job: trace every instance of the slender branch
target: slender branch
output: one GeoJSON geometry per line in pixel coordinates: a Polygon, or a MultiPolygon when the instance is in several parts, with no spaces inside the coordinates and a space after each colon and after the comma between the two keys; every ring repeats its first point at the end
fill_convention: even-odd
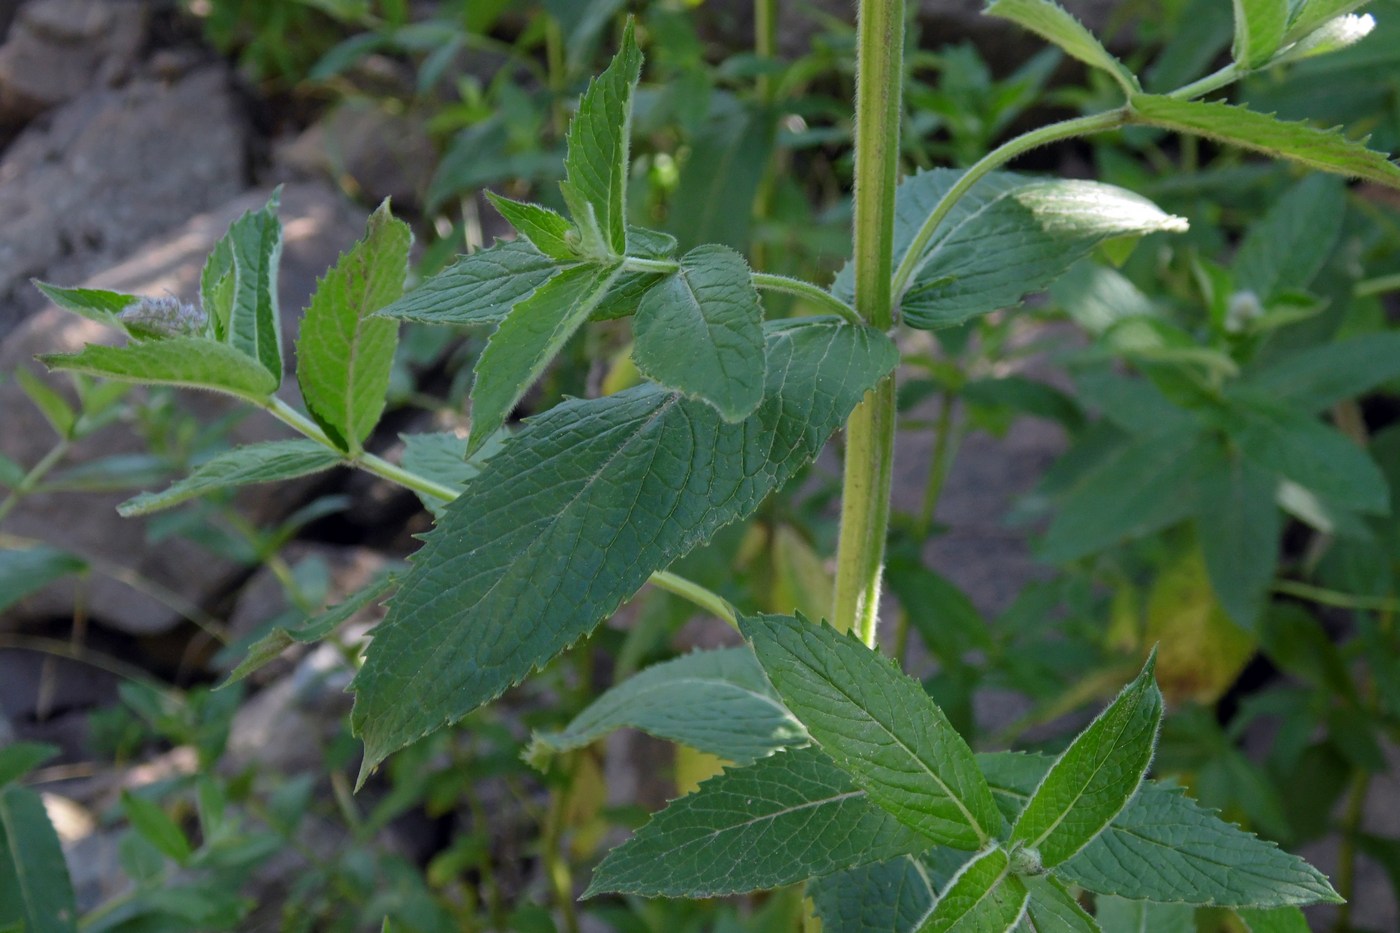
{"type": "Polygon", "coordinates": [[[758,289],[789,294],[805,299],[841,317],[852,324],[864,324],[863,320],[857,312],[843,301],[825,290],[804,280],[779,275],[754,272],[751,277],[753,285],[758,289]]]}
{"type": "Polygon", "coordinates": [[[1171,92],[1167,96],[1177,99],[1186,100],[1194,99],[1233,83],[1250,74],[1251,70],[1240,68],[1237,64],[1232,62],[1211,74],[1171,92]]]}
{"type": "Polygon", "coordinates": [[[652,574],[649,582],[661,589],[680,597],[716,616],[737,630],[738,626],[736,610],[727,600],[710,590],[695,582],[668,571],[657,571],[652,574]]]}
{"type": "Polygon", "coordinates": [[[46,453],[25,475],[0,504],[0,522],[19,504],[20,500],[33,491],[42,479],[48,473],[59,463],[69,450],[71,442],[65,437],[46,453]]]}
{"type": "Polygon", "coordinates": [[[670,274],[679,271],[681,264],[672,260],[656,260],[630,256],[625,256],[622,262],[622,269],[626,271],[647,272],[662,274],[670,274]]]}
{"type": "Polygon", "coordinates": [[[924,260],[925,250],[937,229],[960,198],[985,176],[1020,155],[1050,143],[1119,128],[1128,121],[1130,111],[1125,107],[1101,113],[1059,122],[1028,132],[1001,145],[966,170],[935,206],[911,241],[894,275],[893,294],[901,297],[924,260]]]}
{"type": "Polygon", "coordinates": [[[1316,603],[1346,609],[1377,611],[1400,611],[1400,601],[1392,598],[1361,596],[1323,588],[1291,580],[1282,579],[1274,582],[1272,588],[1274,592],[1306,599],[1316,603]]]}

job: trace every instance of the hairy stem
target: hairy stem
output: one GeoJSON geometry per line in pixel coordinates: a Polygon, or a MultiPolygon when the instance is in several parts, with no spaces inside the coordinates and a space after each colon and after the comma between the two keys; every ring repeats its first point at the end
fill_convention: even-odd
{"type": "MultiPolygon", "coordinates": [[[[863,0],[859,7],[855,153],[854,260],[856,310],[865,322],[883,331],[892,328],[895,319],[892,288],[894,199],[898,173],[905,10],[903,0],[863,0]]],[[[885,543],[888,525],[895,419],[894,379],[890,375],[871,391],[848,419],[833,621],[839,629],[854,630],[868,646],[875,643],[885,543]]]]}
{"type": "Polygon", "coordinates": [[[807,300],[823,309],[838,315],[850,323],[857,324],[864,323],[857,312],[840,299],[819,287],[804,280],[778,275],[763,273],[752,273],[751,280],[756,289],[789,294],[807,300]]]}
{"type": "Polygon", "coordinates": [[[70,448],[70,440],[62,439],[45,454],[25,475],[0,504],[0,521],[4,520],[23,498],[34,490],[42,479],[60,462],[70,448]]]}

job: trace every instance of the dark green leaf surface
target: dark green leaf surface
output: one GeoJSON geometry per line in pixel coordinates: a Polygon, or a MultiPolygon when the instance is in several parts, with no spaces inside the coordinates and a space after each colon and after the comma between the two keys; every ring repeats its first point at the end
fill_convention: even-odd
{"type": "Polygon", "coordinates": [[[752,204],[771,160],[776,138],[777,116],[771,109],[761,109],[721,98],[702,130],[692,142],[690,156],[683,165],[669,214],[668,226],[687,248],[709,243],[721,243],[744,252],[748,245],[753,219],[752,204]]]}
{"type": "Polygon", "coordinates": [[[857,867],[811,880],[807,886],[807,896],[812,899],[815,913],[821,920],[823,933],[911,933],[932,907],[934,896],[926,870],[916,857],[905,855],[893,859],[857,867]]]}
{"type": "Polygon", "coordinates": [[[1137,95],[1130,102],[1137,121],[1179,132],[1201,136],[1226,144],[1297,162],[1318,170],[1359,178],[1394,187],[1400,186],[1400,169],[1383,154],[1352,141],[1336,130],[1321,130],[1305,123],[1284,121],[1237,106],[1215,102],[1183,101],[1163,96],[1137,95]]]}
{"type": "Polygon", "coordinates": [[[526,240],[496,242],[492,247],[461,257],[452,265],[379,312],[379,316],[436,324],[461,325],[498,324],[514,306],[555,275],[559,268],[553,259],[543,254],[526,240]]]}
{"type": "Polygon", "coordinates": [[[1164,904],[1141,901],[1131,901],[1109,896],[1097,896],[1096,901],[1096,916],[1100,926],[1107,933],[1193,933],[1196,929],[1193,906],[1180,904],[1164,904]]]}
{"type": "Polygon", "coordinates": [[[78,415],[63,396],[28,368],[20,367],[14,371],[13,377],[20,388],[50,424],[61,438],[70,438],[78,415]]]}
{"type": "Polygon", "coordinates": [[[1247,631],[1254,631],[1277,566],[1282,517],[1275,500],[1278,481],[1273,474],[1239,456],[1226,453],[1213,457],[1209,468],[1203,472],[1198,491],[1196,530],[1213,590],[1231,620],[1247,631]]]}
{"type": "Polygon", "coordinates": [[[1296,184],[1274,203],[1263,218],[1251,225],[1232,262],[1235,288],[1252,291],[1262,302],[1269,302],[1284,292],[1307,289],[1326,263],[1340,235],[1346,212],[1345,185],[1338,177],[1318,174],[1309,176],[1296,184]]]}
{"type": "Polygon", "coordinates": [[[633,360],[641,372],[662,385],[714,405],[726,421],[740,421],[754,411],[762,401],[765,369],[761,303],[744,258],[728,247],[712,244],[694,249],[681,258],[680,271],[647,292],[638,309],[634,327],[633,360]]]}
{"type": "Polygon", "coordinates": [[[747,764],[787,747],[805,745],[809,741],[805,730],[777,698],[749,648],[745,647],[697,652],[652,666],[608,690],[559,732],[536,732],[527,757],[539,767],[550,755],[586,746],[618,728],[632,727],[669,741],[681,743],[737,764],[747,764]]]}
{"type": "Polygon", "coordinates": [[[1029,891],[1027,918],[1032,933],[1100,933],[1100,927],[1069,892],[1052,876],[1043,875],[1024,878],[1029,891]]]}
{"type": "Polygon", "coordinates": [[[330,437],[349,450],[358,450],[383,412],[397,340],[397,322],[370,316],[402,295],[412,237],[409,226],[391,216],[387,200],[369,218],[366,237],[354,246],[319,283],[302,320],[297,346],[299,387],[309,411],[330,437]]]}
{"type": "Polygon", "coordinates": [[[187,477],[174,483],[162,492],[141,494],[121,504],[117,510],[125,517],[143,515],[171,507],[215,490],[292,479],[326,470],[342,462],[340,455],[321,444],[307,439],[292,439],[246,445],[219,454],[199,466],[187,477]]]}
{"type": "Polygon", "coordinates": [[[5,610],[33,592],[66,575],[86,570],[86,562],[74,555],[46,545],[40,545],[32,548],[22,549],[0,549],[0,611],[5,610]]]}
{"type": "Polygon", "coordinates": [[[225,392],[259,405],[264,404],[276,389],[279,381],[266,368],[239,351],[225,345],[195,337],[172,337],[158,341],[128,344],[122,347],[89,345],[77,353],[43,355],[38,359],[52,370],[78,372],[137,384],[163,384],[225,392]]]}
{"type": "Polygon", "coordinates": [[[609,289],[617,273],[615,268],[592,265],[576,265],[561,272],[513,307],[492,335],[476,366],[472,395],[472,430],[468,440],[468,455],[474,454],[504,423],[509,414],[571,336],[588,318],[609,289]]]}
{"type": "Polygon", "coordinates": [[[1233,0],[1235,27],[1232,54],[1235,61],[1246,69],[1256,68],[1267,62],[1279,48],[1282,43],[1290,12],[1289,0],[1233,0]]]}
{"type": "Polygon", "coordinates": [[[631,95],[640,76],[642,59],[634,37],[634,28],[630,20],[623,34],[621,48],[606,70],[590,82],[567,132],[566,179],[560,186],[581,238],[584,253],[599,258],[624,255],[626,248],[626,217],[625,200],[630,148],[631,95]]]}
{"type": "Polygon", "coordinates": [[[1052,0],[995,0],[984,9],[985,14],[1012,21],[1059,47],[1069,55],[1088,65],[1105,71],[1126,87],[1138,88],[1138,81],[1127,68],[1105,49],[1098,39],[1073,16],[1052,0]]]}
{"type": "Polygon", "coordinates": [[[15,926],[26,933],[77,933],[77,907],[60,842],[50,822],[40,795],[26,788],[11,786],[0,788],[0,926],[15,926]]]}
{"type": "Polygon", "coordinates": [[[122,809],[136,832],[153,845],[165,855],[178,863],[183,864],[189,859],[193,851],[188,839],[175,821],[156,803],[124,790],[121,797],[122,809]]]}
{"type": "MultiPolygon", "coordinates": [[[[404,443],[402,464],[405,468],[434,482],[461,490],[470,479],[478,474],[484,463],[501,450],[511,433],[503,427],[490,436],[470,458],[467,454],[468,438],[451,432],[434,432],[399,435],[404,443]]],[[[446,507],[447,502],[435,496],[420,493],[419,498],[437,518],[446,507]]]]}
{"type": "Polygon", "coordinates": [[[14,741],[0,749],[0,789],[60,753],[60,749],[52,745],[22,741],[14,741]]]}
{"type": "Polygon", "coordinates": [[[964,849],[978,849],[1001,829],[1002,818],[967,744],[917,682],[898,671],[890,661],[851,636],[839,634],[829,626],[787,616],[764,616],[740,619],[741,630],[753,643],[756,656],[787,706],[807,728],[812,737],[869,794],[872,801],[937,843],[964,849]]]}
{"type": "Polygon", "coordinates": [[[1057,866],[1085,847],[1119,814],[1138,789],[1152,757],[1162,713],[1163,698],[1153,679],[1154,661],[1151,657],[1141,673],[1074,741],[1056,761],[1018,817],[1011,834],[1011,840],[1038,850],[1045,867],[1057,866]]]}
{"type": "Polygon", "coordinates": [[[537,204],[512,200],[488,191],[485,195],[512,227],[542,253],[552,258],[563,261],[577,261],[578,255],[569,238],[575,229],[564,216],[550,209],[537,204]]]}
{"type": "Polygon", "coordinates": [[[931,912],[918,929],[918,933],[1006,933],[1015,927],[1025,910],[1028,892],[1020,878],[1011,874],[1008,854],[1000,847],[987,850],[965,865],[940,895],[931,912]]]}
{"type": "Polygon", "coordinates": [[[263,209],[246,212],[230,226],[228,236],[232,251],[232,302],[224,339],[229,346],[256,361],[273,377],[275,389],[282,379],[282,340],[277,291],[277,276],[282,246],[282,230],[277,215],[281,191],[277,190],[263,209]]]}
{"type": "Polygon", "coordinates": [[[769,889],[914,850],[924,844],[917,835],[871,804],[840,769],[814,747],[779,753],[744,768],[727,771],[703,783],[698,791],[675,801],[602,861],[584,897],[611,892],[658,896],[708,897],[769,889]]]}
{"type": "Polygon", "coordinates": [[[1270,362],[1257,369],[1246,371],[1239,383],[1239,388],[1293,410],[1314,414],[1327,410],[1338,402],[1361,395],[1387,381],[1400,377],[1400,332],[1388,331],[1349,338],[1321,346],[1311,347],[1270,362]]]}
{"type": "Polygon", "coordinates": [[[51,301],[59,307],[89,319],[115,328],[123,329],[116,316],[133,303],[139,301],[139,296],[105,290],[82,288],[65,288],[34,280],[33,284],[51,301]]]}
{"type": "Polygon", "coordinates": [[[356,677],[355,728],[367,743],[366,773],[391,751],[467,714],[584,635],[642,585],[648,576],[708,539],[720,527],[746,515],[813,457],[865,393],[897,364],[897,352],[887,336],[830,319],[768,326],[768,380],[764,404],[744,423],[727,425],[711,407],[649,385],[600,399],[568,401],[528,422],[450,506],[416,558],[356,677]]]}

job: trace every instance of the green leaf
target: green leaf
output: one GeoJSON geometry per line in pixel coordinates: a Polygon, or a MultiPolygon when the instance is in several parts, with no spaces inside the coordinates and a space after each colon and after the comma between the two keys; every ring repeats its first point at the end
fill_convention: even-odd
{"type": "Polygon", "coordinates": [[[1011,840],[1038,850],[1042,865],[1052,869],[1080,851],[1106,828],[1134,796],[1151,761],[1162,714],[1162,696],[1153,679],[1155,652],[1142,671],[1056,760],[1012,827],[1011,840]]]}
{"type": "Polygon", "coordinates": [[[578,265],[562,271],[513,308],[491,336],[477,363],[472,394],[472,430],[468,440],[468,455],[474,454],[492,433],[500,428],[511,411],[567,341],[586,320],[607,292],[617,274],[616,268],[592,265],[578,265]]]}
{"type": "Polygon", "coordinates": [[[210,318],[216,338],[222,341],[227,341],[235,294],[234,253],[233,241],[234,231],[231,227],[219,240],[207,258],[201,270],[200,291],[202,306],[210,318]]]}
{"type": "Polygon", "coordinates": [[[0,788],[0,927],[14,927],[27,933],[77,933],[77,908],[61,845],[39,795],[28,788],[9,786],[0,788]]]}
{"type": "Polygon", "coordinates": [[[1234,40],[1231,57],[1244,69],[1256,69],[1270,60],[1282,44],[1289,16],[1289,0],[1234,0],[1234,40]]]}
{"type": "MultiPolygon", "coordinates": [[[[900,305],[906,324],[923,329],[950,326],[1020,301],[1026,295],[1047,287],[1105,239],[1160,231],[1183,232],[1185,220],[1165,213],[1143,197],[1112,186],[1089,181],[1032,179],[1008,173],[995,173],[978,182],[954,207],[930,241],[900,305]]],[[[962,174],[956,170],[940,169],[905,178],[896,192],[895,259],[900,262],[919,226],[962,174]]],[[[849,265],[838,279],[833,291],[848,298],[852,281],[849,265]]]]}
{"type": "Polygon", "coordinates": [[[1244,908],[1236,910],[1236,915],[1246,926],[1249,933],[1309,933],[1310,927],[1301,911],[1296,907],[1291,906],[1265,910],[1244,908]]]}
{"type": "Polygon", "coordinates": [[[1163,904],[1144,901],[1131,901],[1103,895],[1096,897],[1096,916],[1099,924],[1108,933],[1171,933],[1195,933],[1194,907],[1181,904],[1163,904]]]}
{"type": "Polygon", "coordinates": [[[918,928],[918,933],[1005,933],[1016,926],[1026,909],[1028,891],[1022,880],[1011,873],[1010,860],[1005,850],[995,847],[980,853],[963,867],[939,897],[930,913],[918,928]]]}
{"type": "Polygon", "coordinates": [[[14,372],[14,377],[23,391],[54,429],[59,436],[65,439],[70,438],[77,419],[77,414],[62,396],[27,368],[20,366],[14,372]]]}
{"type": "Polygon", "coordinates": [[[815,914],[822,920],[822,929],[834,933],[911,933],[931,908],[934,898],[927,871],[917,858],[906,855],[812,879],[807,886],[807,896],[811,898],[815,914]]]}
{"type": "Polygon", "coordinates": [[[1294,10],[1284,39],[1285,43],[1295,42],[1307,36],[1321,27],[1337,18],[1353,12],[1366,4],[1370,0],[1303,0],[1294,10]]]}
{"type": "Polygon", "coordinates": [[[52,745],[32,742],[17,741],[0,748],[0,790],[56,755],[60,753],[60,749],[52,745]]]}
{"type": "Polygon", "coordinates": [[[1211,584],[1223,608],[1235,624],[1247,631],[1254,631],[1277,566],[1283,522],[1275,500],[1278,480],[1272,473],[1229,451],[1212,458],[1212,466],[1203,472],[1198,489],[1196,528],[1211,584]]]}
{"type": "Polygon", "coordinates": [[[840,634],[827,625],[787,616],[763,616],[740,619],[741,632],[753,642],[755,653],[780,696],[817,742],[874,802],[936,842],[962,849],[976,849],[988,842],[1001,827],[1001,816],[968,746],[918,682],[902,674],[892,663],[852,636],[840,634]]]}
{"type": "Polygon", "coordinates": [[[281,481],[309,475],[329,469],[343,462],[339,454],[320,443],[305,439],[293,439],[245,445],[220,453],[197,467],[189,476],[177,481],[160,493],[141,493],[118,506],[118,512],[125,517],[144,515],[171,507],[213,491],[246,485],[281,481]]]}
{"type": "Polygon", "coordinates": [[[769,889],[914,850],[925,844],[918,835],[872,804],[827,757],[813,747],[782,752],[703,782],[698,791],[676,800],[603,860],[583,897],[612,892],[657,896],[709,897],[769,889]]]}
{"type": "Polygon", "coordinates": [[[681,743],[736,764],[745,765],[787,747],[805,745],[809,741],[805,729],[782,704],[767,681],[752,652],[746,647],[697,652],[652,666],[608,690],[558,732],[536,732],[525,758],[537,767],[543,767],[551,755],[584,747],[618,728],[632,727],[669,741],[681,743]]]}
{"type": "Polygon", "coordinates": [[[4,610],[57,579],[72,573],[80,573],[87,569],[87,563],[79,557],[46,545],[40,545],[32,548],[22,549],[0,549],[0,611],[4,610]]]}
{"type": "Polygon", "coordinates": [[[104,290],[84,288],[66,288],[53,285],[34,279],[33,283],[49,300],[59,307],[78,314],[83,317],[125,331],[117,318],[118,314],[132,304],[140,300],[138,296],[104,290]]]}
{"type": "Polygon", "coordinates": [[[523,300],[557,273],[558,267],[554,260],[538,251],[532,244],[522,239],[495,243],[492,247],[461,257],[452,265],[379,312],[378,316],[395,318],[433,324],[468,325],[498,324],[516,304],[523,300]]]}
{"type": "Polygon", "coordinates": [[[486,196],[512,227],[542,253],[552,258],[563,261],[576,261],[579,255],[571,239],[578,237],[572,224],[562,215],[548,208],[536,204],[517,201],[486,191],[486,196]]]}
{"type": "Polygon", "coordinates": [[[772,109],[751,107],[722,98],[713,112],[698,135],[691,140],[691,152],[681,169],[679,182],[672,199],[667,227],[689,248],[707,243],[722,243],[742,252],[748,248],[753,221],[752,205],[772,158],[777,132],[777,115],[772,109]]]}
{"type": "Polygon", "coordinates": [[[1100,925],[1079,904],[1060,882],[1050,875],[1024,877],[1029,893],[1027,911],[1033,933],[1100,933],[1100,925]]]}
{"type": "Polygon", "coordinates": [[[995,0],[983,10],[986,14],[1012,21],[1052,43],[1079,61],[1109,73],[1129,94],[1140,89],[1137,78],[1115,57],[1106,50],[1098,39],[1073,16],[1052,0],[995,0]]]}
{"type": "Polygon", "coordinates": [[[1356,444],[1336,430],[1303,413],[1263,399],[1236,395],[1233,400],[1239,402],[1226,415],[1231,437],[1243,455],[1263,469],[1282,475],[1338,506],[1363,512],[1383,514],[1389,509],[1389,488],[1374,461],[1356,444]]]}
{"type": "Polygon", "coordinates": [[[1321,130],[1305,123],[1284,121],[1237,106],[1216,102],[1184,101],[1157,95],[1137,95],[1130,100],[1135,121],[1183,133],[1202,136],[1221,143],[1259,152],[1277,158],[1285,158],[1322,171],[1363,179],[1400,188],[1400,169],[1383,154],[1351,140],[1335,130],[1321,130]]]}
{"type": "Polygon", "coordinates": [[[178,864],[184,865],[193,853],[190,843],[178,825],[158,804],[128,791],[123,791],[121,795],[121,806],[132,827],[140,836],[178,864]]]}
{"type": "Polygon", "coordinates": [[[134,343],[121,347],[89,345],[77,353],[41,355],[39,360],[51,370],[78,372],[131,383],[171,385],[211,390],[230,394],[260,406],[265,404],[278,385],[278,380],[262,366],[237,350],[205,339],[192,337],[172,337],[158,341],[134,343]]]}
{"type": "Polygon", "coordinates": [[[402,296],[412,238],[408,225],[392,217],[387,200],[369,218],[366,235],[319,282],[303,318],[297,344],[297,381],[310,414],[344,450],[357,451],[377,422],[384,408],[397,339],[397,323],[370,315],[402,296]]]}
{"type": "Polygon", "coordinates": [[[282,340],[277,292],[277,275],[282,246],[282,230],[277,215],[280,198],[280,187],[261,210],[247,212],[231,225],[228,236],[232,252],[232,301],[224,339],[229,346],[256,361],[274,378],[274,390],[282,378],[282,340]]]}
{"type": "Polygon", "coordinates": [[[765,371],[761,302],[744,258],[728,247],[713,244],[692,250],[680,260],[680,271],[645,293],[635,318],[633,359],[640,371],[662,385],[714,405],[726,421],[737,422],[751,414],[762,401],[765,371]]]}
{"type": "Polygon", "coordinates": [[[744,423],[729,425],[709,406],[647,384],[596,400],[570,400],[529,421],[452,503],[416,558],[356,677],[355,729],[366,741],[365,774],[394,749],[464,716],[581,637],[640,587],[654,570],[664,568],[730,522],[746,516],[812,459],[857,403],[897,363],[897,352],[888,337],[832,318],[768,325],[768,379],[764,404],[744,423]],[[407,690],[416,698],[411,705],[401,701],[407,690]]]}
{"type": "Polygon", "coordinates": [[[1312,175],[1296,184],[1274,203],[1262,219],[1251,225],[1231,264],[1237,289],[1252,291],[1263,304],[1270,304],[1283,293],[1307,288],[1326,263],[1340,235],[1346,212],[1345,187],[1339,178],[1325,175],[1312,175]]]}
{"type": "Polygon", "coordinates": [[[566,178],[559,186],[580,234],[582,253],[599,258],[622,256],[626,249],[626,214],[625,201],[629,159],[632,93],[640,77],[642,57],[635,41],[633,23],[628,21],[619,51],[605,71],[590,82],[567,132],[566,178]]]}
{"type": "Polygon", "coordinates": [[[1237,384],[1237,389],[1259,397],[1268,398],[1294,411],[1315,414],[1329,409],[1338,402],[1362,395],[1387,381],[1400,377],[1400,331],[1387,331],[1348,338],[1334,343],[1310,347],[1246,371],[1237,384]]]}

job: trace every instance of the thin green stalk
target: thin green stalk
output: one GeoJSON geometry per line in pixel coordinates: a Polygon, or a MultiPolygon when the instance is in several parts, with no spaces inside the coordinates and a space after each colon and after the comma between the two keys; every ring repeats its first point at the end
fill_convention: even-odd
{"type": "Polygon", "coordinates": [[[710,590],[692,581],[668,571],[659,571],[652,574],[649,582],[657,587],[680,597],[703,609],[721,619],[737,630],[738,626],[736,610],[727,600],[710,590]]]}
{"type": "Polygon", "coordinates": [[[1400,274],[1390,274],[1361,281],[1354,286],[1353,293],[1356,297],[1368,297],[1393,291],[1400,290],[1400,274]]]}
{"type": "Polygon", "coordinates": [[[920,541],[926,538],[931,530],[935,513],[947,476],[952,457],[957,445],[952,416],[955,398],[951,391],[945,391],[941,397],[939,413],[935,428],[935,435],[929,473],[916,531],[920,541]]]}
{"type": "MultiPolygon", "coordinates": [[[[855,308],[865,322],[883,331],[894,325],[892,290],[894,197],[897,183],[902,91],[905,5],[903,0],[864,0],[859,6],[855,149],[854,256],[855,308]]],[[[895,395],[892,375],[870,392],[848,419],[833,617],[838,628],[855,631],[868,646],[875,643],[885,543],[888,527],[895,419],[895,395]]]]}
{"type": "Polygon", "coordinates": [[[1360,596],[1314,586],[1297,581],[1282,579],[1274,582],[1272,589],[1277,593],[1299,597],[1323,605],[1346,609],[1374,611],[1400,611],[1400,602],[1393,598],[1360,596]]]}
{"type": "MultiPolygon", "coordinates": [[[[754,51],[757,57],[772,62],[777,56],[777,29],[778,9],[777,0],[754,0],[754,51]]],[[[759,224],[768,219],[772,212],[779,152],[775,150],[770,155],[756,191],[752,207],[752,218],[759,224]]],[[[773,75],[765,73],[758,76],[756,83],[757,98],[763,108],[771,108],[776,100],[776,87],[773,75]]],[[[765,269],[768,265],[767,245],[755,236],[750,249],[750,262],[755,269],[765,269]]]]}
{"type": "Polygon", "coordinates": [[[18,505],[22,498],[32,492],[45,475],[57,465],[67,453],[71,445],[67,438],[61,440],[52,448],[33,466],[0,504],[0,522],[18,505]]]}
{"type": "Polygon", "coordinates": [[[1250,71],[1241,69],[1233,62],[1211,74],[1171,92],[1167,96],[1177,99],[1188,100],[1196,98],[1226,86],[1248,75],[1250,71]]]}
{"type": "Polygon", "coordinates": [[[864,323],[859,314],[842,300],[817,286],[803,280],[779,275],[754,272],[751,277],[752,284],[758,289],[789,294],[805,299],[823,309],[838,315],[850,323],[855,324],[864,323]]]}
{"type": "Polygon", "coordinates": [[[924,261],[924,252],[938,227],[961,197],[984,177],[1020,155],[1050,143],[1115,129],[1125,125],[1131,115],[1127,107],[1059,122],[1026,133],[1004,143],[966,170],[954,185],[944,194],[911,241],[894,275],[893,288],[894,295],[902,295],[924,261]]]}

